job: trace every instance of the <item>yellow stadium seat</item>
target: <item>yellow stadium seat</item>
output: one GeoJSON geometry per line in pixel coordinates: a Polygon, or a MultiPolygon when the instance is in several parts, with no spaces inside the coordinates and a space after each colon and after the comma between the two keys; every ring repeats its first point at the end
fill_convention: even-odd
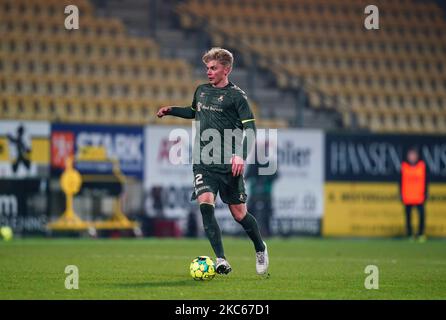
{"type": "MultiPolygon", "coordinates": [[[[437,7],[431,3],[417,3],[416,7],[408,6],[403,16],[400,11],[400,2],[387,2],[380,5],[387,14],[383,16],[386,26],[386,32],[375,33],[359,31],[351,26],[363,23],[363,17],[356,15],[360,5],[321,0],[305,1],[282,0],[275,2],[234,2],[203,0],[191,0],[182,3],[178,12],[188,26],[194,27],[194,17],[200,17],[208,20],[213,27],[218,27],[222,30],[213,37],[214,42],[221,45],[228,45],[235,42],[233,38],[249,43],[244,48],[248,54],[255,52],[271,59],[262,66],[273,70],[280,87],[291,87],[291,82],[280,70],[281,66],[291,67],[293,73],[315,83],[328,96],[336,95],[358,108],[362,107],[372,111],[380,110],[383,114],[381,118],[369,116],[375,128],[391,130],[394,116],[389,116],[389,110],[425,110],[423,106],[429,106],[428,113],[438,109],[441,91],[429,88],[417,89],[417,83],[421,78],[425,83],[435,73],[436,63],[431,57],[431,52],[421,51],[406,45],[414,42],[424,44],[434,52],[442,53],[439,36],[446,26],[437,7]],[[406,17],[409,12],[414,16],[422,15],[424,21],[406,17]],[[215,5],[225,7],[221,12],[215,12],[215,5]],[[412,88],[404,88],[408,83],[412,88]],[[407,97],[409,91],[412,96],[407,97]]],[[[412,122],[415,131],[423,127],[416,118],[396,123],[404,130],[409,130],[412,122]]],[[[312,95],[311,100],[317,100],[316,96],[312,95]]],[[[444,80],[432,80],[440,83],[444,80]]]]}
{"type": "Polygon", "coordinates": [[[416,113],[414,113],[410,115],[410,125],[411,125],[410,129],[412,132],[419,133],[423,131],[423,129],[421,121],[421,115],[416,113]]]}
{"type": "Polygon", "coordinates": [[[369,125],[369,119],[368,114],[363,111],[365,110],[359,110],[355,113],[357,120],[358,126],[361,128],[367,128],[369,125]]]}
{"type": "MultiPolygon", "coordinates": [[[[89,121],[126,121],[130,123],[139,123],[139,115],[145,114],[154,107],[152,102],[160,99],[190,103],[194,89],[191,67],[180,60],[160,59],[158,45],[150,40],[126,36],[124,26],[120,20],[94,17],[92,4],[86,0],[75,1],[82,13],[81,32],[65,33],[55,13],[71,2],[67,0],[4,0],[0,6],[11,8],[7,14],[0,10],[0,18],[9,32],[3,36],[0,42],[0,60],[2,64],[0,79],[3,95],[32,96],[31,103],[21,103],[34,106],[33,113],[35,117],[41,105],[47,105],[48,116],[70,121],[66,115],[77,109],[80,113],[71,118],[89,121]],[[34,99],[34,95],[49,99],[44,101],[34,99]]],[[[369,35],[364,39],[360,33],[333,26],[338,19],[352,23],[354,16],[352,6],[346,6],[348,13],[333,15],[327,10],[317,13],[320,6],[313,1],[305,1],[303,7],[294,1],[282,0],[278,2],[236,1],[217,1],[221,12],[215,10],[213,1],[201,0],[182,4],[185,13],[190,14],[191,10],[202,17],[213,16],[216,24],[220,24],[224,30],[218,33],[221,43],[236,43],[233,38],[244,39],[250,44],[241,49],[245,53],[256,51],[291,69],[294,74],[302,76],[329,96],[336,95],[343,101],[351,101],[353,107],[384,110],[399,107],[398,95],[408,91],[403,88],[396,90],[387,82],[383,85],[376,78],[393,76],[402,77],[398,70],[389,71],[381,65],[377,69],[372,62],[379,46],[375,40],[370,47],[364,42],[371,40],[369,35]],[[351,67],[346,59],[366,61],[364,68],[356,62],[351,67]],[[356,90],[366,97],[364,103],[358,102],[356,90]],[[369,86],[364,83],[364,77],[376,76],[369,86]],[[332,44],[327,44],[328,35],[332,44]],[[354,81],[356,76],[360,81],[354,81]]],[[[277,67],[262,55],[263,67],[272,68],[283,88],[292,83],[277,67]]],[[[439,90],[427,98],[423,96],[415,99],[417,107],[428,101],[432,105],[437,106],[439,90]]],[[[394,58],[393,52],[383,52],[383,57],[395,64],[405,55],[394,58]]],[[[320,96],[315,91],[310,93],[310,100],[314,106],[320,105],[320,96]]],[[[413,97],[403,102],[407,109],[412,109],[413,97]]],[[[384,42],[395,41],[397,37],[383,35],[384,42]]],[[[409,77],[412,82],[423,73],[415,72],[409,77]]],[[[384,119],[379,119],[387,129],[387,112],[384,119]]],[[[26,115],[28,109],[21,107],[26,115]]],[[[321,1],[323,7],[329,3],[321,1]]],[[[340,4],[329,4],[335,7],[340,4]]]]}

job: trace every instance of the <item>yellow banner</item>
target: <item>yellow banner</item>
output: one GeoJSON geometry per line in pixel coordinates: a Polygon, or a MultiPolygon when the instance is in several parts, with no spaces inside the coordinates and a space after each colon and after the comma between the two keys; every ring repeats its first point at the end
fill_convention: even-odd
{"type": "Polygon", "coordinates": [[[0,161],[4,162],[9,161],[9,152],[8,141],[6,137],[0,137],[0,161]]]}
{"type": "Polygon", "coordinates": [[[80,149],[78,153],[77,160],[82,161],[107,161],[107,151],[105,147],[103,146],[85,146],[80,149]]]}
{"type": "Polygon", "coordinates": [[[31,145],[31,162],[34,163],[46,165],[49,164],[50,160],[50,142],[48,138],[32,138],[31,145]]]}
{"type": "MultiPolygon", "coordinates": [[[[32,163],[42,164],[45,165],[49,164],[50,160],[50,143],[48,138],[41,138],[33,137],[31,143],[31,152],[29,156],[32,163]]],[[[5,162],[12,162],[13,159],[10,158],[9,143],[7,137],[0,137],[0,161],[5,162]]]]}
{"type": "MultiPolygon", "coordinates": [[[[368,236],[372,237],[391,236],[405,236],[405,209],[400,200],[398,183],[346,182],[327,182],[325,186],[325,211],[322,226],[322,236],[368,236]]],[[[446,237],[446,184],[431,183],[429,187],[429,198],[425,207],[426,236],[446,237]]],[[[415,234],[418,230],[418,211],[413,207],[412,216],[412,229],[415,234]]]]}

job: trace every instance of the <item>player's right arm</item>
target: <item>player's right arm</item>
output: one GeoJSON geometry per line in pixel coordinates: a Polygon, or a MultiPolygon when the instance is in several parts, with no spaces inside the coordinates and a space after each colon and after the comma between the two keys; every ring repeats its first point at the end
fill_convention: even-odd
{"type": "Polygon", "coordinates": [[[157,113],[157,117],[161,118],[166,115],[170,115],[179,117],[187,119],[191,119],[195,118],[195,110],[192,109],[192,107],[181,107],[171,106],[167,106],[165,107],[161,107],[157,113]]]}

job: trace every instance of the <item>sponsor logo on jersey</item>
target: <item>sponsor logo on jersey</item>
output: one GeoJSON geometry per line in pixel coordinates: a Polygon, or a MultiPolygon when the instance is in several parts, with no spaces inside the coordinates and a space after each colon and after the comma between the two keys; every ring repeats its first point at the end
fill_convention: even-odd
{"type": "Polygon", "coordinates": [[[210,112],[211,111],[223,112],[223,109],[213,105],[212,104],[209,108],[210,112]]]}
{"type": "Polygon", "coordinates": [[[207,106],[206,105],[201,103],[202,102],[198,102],[197,105],[197,111],[206,110],[221,112],[223,112],[223,109],[216,106],[215,105],[207,106]]]}

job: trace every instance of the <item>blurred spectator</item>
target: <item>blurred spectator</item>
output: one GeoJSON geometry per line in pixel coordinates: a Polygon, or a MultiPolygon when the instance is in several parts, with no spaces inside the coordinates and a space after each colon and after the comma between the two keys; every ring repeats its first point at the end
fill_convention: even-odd
{"type": "Polygon", "coordinates": [[[151,195],[153,202],[153,208],[155,212],[155,217],[159,218],[164,217],[164,206],[162,198],[162,194],[163,188],[162,186],[154,186],[151,191],[151,195]]]}
{"type": "MultiPolygon", "coordinates": [[[[273,184],[278,177],[277,171],[271,175],[259,175],[259,168],[268,167],[269,163],[263,164],[259,163],[257,155],[257,143],[255,153],[255,159],[254,163],[247,166],[247,170],[244,178],[249,182],[249,188],[247,208],[250,213],[257,219],[262,236],[267,237],[272,236],[271,227],[271,220],[273,216],[273,206],[272,201],[273,184]]],[[[266,150],[268,150],[268,142],[266,142],[266,150]]]]}
{"type": "Polygon", "coordinates": [[[191,206],[188,216],[187,220],[187,224],[186,237],[193,238],[197,238],[198,236],[198,224],[197,213],[195,209],[191,206]]]}
{"type": "Polygon", "coordinates": [[[420,159],[418,149],[415,147],[411,147],[407,153],[407,161],[403,161],[401,167],[400,194],[401,199],[405,207],[406,229],[407,236],[413,239],[413,236],[411,220],[411,213],[413,206],[417,207],[419,216],[419,227],[417,237],[420,242],[424,242],[426,240],[425,231],[425,205],[428,195],[428,176],[426,170],[426,166],[424,161],[420,159]]]}

